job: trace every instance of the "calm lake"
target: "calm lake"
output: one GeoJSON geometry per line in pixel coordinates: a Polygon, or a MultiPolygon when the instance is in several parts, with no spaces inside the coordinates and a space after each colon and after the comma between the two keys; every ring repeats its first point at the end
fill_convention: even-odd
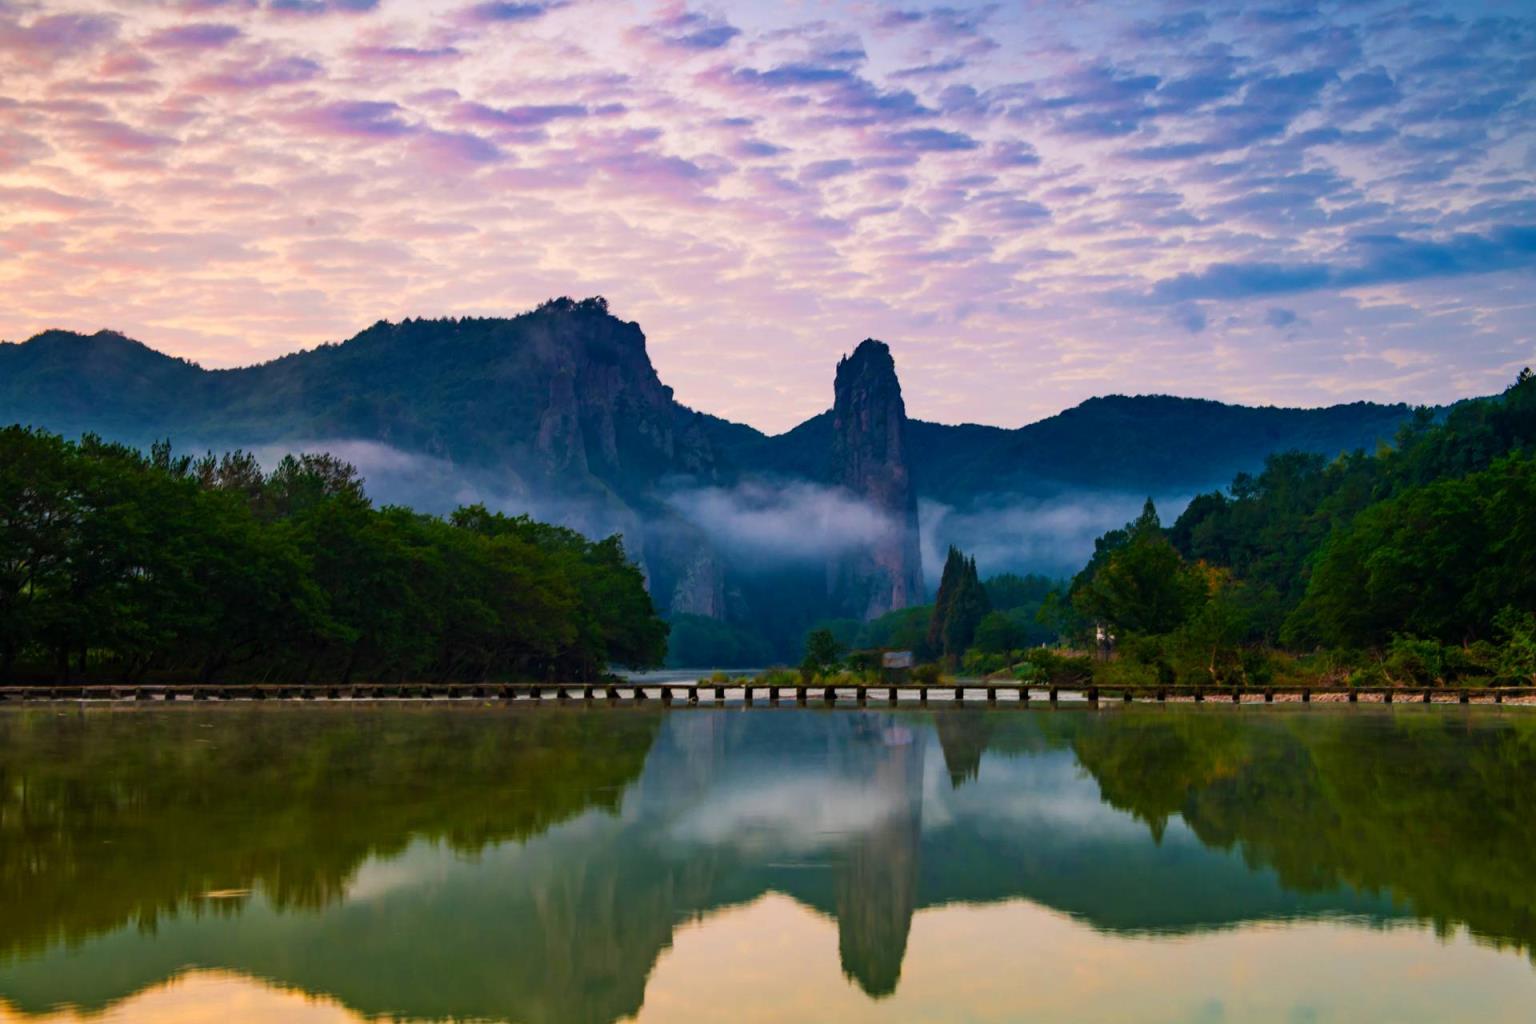
{"type": "Polygon", "coordinates": [[[492,1021],[606,1024],[613,1021],[1523,1021],[1536,1010],[1536,711],[1521,708],[1114,706],[1104,708],[911,711],[283,706],[92,709],[37,707],[0,713],[0,1020],[33,1022],[492,1021]]]}

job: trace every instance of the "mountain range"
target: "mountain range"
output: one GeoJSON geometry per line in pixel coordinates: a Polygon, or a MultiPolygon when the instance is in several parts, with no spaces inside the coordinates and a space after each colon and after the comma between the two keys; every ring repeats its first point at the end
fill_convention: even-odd
{"type": "Polygon", "coordinates": [[[640,326],[612,316],[604,299],[555,299],[519,317],[381,321],[352,338],[245,368],[211,371],[118,334],[47,331],[19,344],[0,344],[0,423],[23,422],[72,437],[87,432],[141,446],[164,437],[183,450],[244,447],[267,459],[291,450],[330,450],[359,465],[375,499],[439,512],[473,500],[565,523],[590,534],[622,532],[663,612],[753,623],[784,646],[817,617],[870,618],[926,599],[945,546],[952,542],[976,553],[984,571],[1071,572],[1100,532],[1129,518],[1148,494],[1166,506],[1259,468],[1267,454],[1293,449],[1333,454],[1389,441],[1413,409],[1361,402],[1316,409],[1259,408],[1164,396],[1103,396],[1018,429],[909,420],[890,347],[866,339],[836,366],[831,409],[773,436],[681,405],[653,369],[640,326]]]}

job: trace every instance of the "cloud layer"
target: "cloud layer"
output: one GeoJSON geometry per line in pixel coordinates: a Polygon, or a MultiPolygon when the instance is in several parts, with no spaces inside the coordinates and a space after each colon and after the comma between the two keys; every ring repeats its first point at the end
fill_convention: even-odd
{"type": "Polygon", "coordinates": [[[898,527],[879,510],[849,492],[797,480],[749,481],[730,488],[689,488],[672,492],[666,500],[675,512],[701,530],[723,552],[739,564],[769,566],[818,563],[849,551],[869,548],[898,527]]]}
{"type": "Polygon", "coordinates": [[[1536,10],[1519,3],[1295,3],[1282,8],[1140,3],[1084,12],[1073,5],[781,5],[590,0],[187,0],[150,5],[131,0],[4,0],[0,23],[0,335],[16,340],[45,327],[114,328],[211,366],[241,364],[344,337],[382,317],[513,313],[552,295],[600,293],[647,329],[657,367],[685,403],[781,430],[829,404],[831,364],[863,336],[895,344],[911,412],[924,418],[1022,424],[1096,393],[1163,391],[1256,402],[1318,404],[1361,397],[1437,401],[1496,389],[1536,355],[1536,10]]]}
{"type": "MultiPolygon", "coordinates": [[[[1067,578],[1076,574],[1093,554],[1095,540],[1109,531],[1123,526],[1139,514],[1148,495],[1133,493],[1076,491],[1038,498],[1001,494],[982,499],[962,510],[925,497],[919,503],[922,561],[930,590],[936,589],[950,544],[974,556],[985,576],[1004,572],[1037,573],[1067,578]]],[[[1154,501],[1163,521],[1171,524],[1188,505],[1191,494],[1154,496],[1154,501]]]]}

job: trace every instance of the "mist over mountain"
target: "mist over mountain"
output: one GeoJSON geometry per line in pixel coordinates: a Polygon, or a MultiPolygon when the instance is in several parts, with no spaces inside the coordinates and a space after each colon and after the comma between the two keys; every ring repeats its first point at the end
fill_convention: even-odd
{"type": "Polygon", "coordinates": [[[1409,406],[1356,403],[1320,409],[1252,408],[1167,396],[1101,397],[1019,429],[908,420],[892,350],[867,340],[836,366],[832,407],[784,434],[771,435],[679,405],[651,366],[640,325],[613,317],[602,299],[557,299],[516,317],[379,322],[347,341],[236,370],[206,370],[114,333],[45,332],[23,343],[0,345],[0,422],[30,424],[72,437],[87,432],[142,446],[167,437],[182,451],[247,447],[268,463],[290,450],[328,450],[358,465],[375,500],[440,512],[473,501],[566,524],[591,535],[622,533],[661,610],[751,625],[780,653],[793,648],[807,624],[821,617],[867,618],[926,600],[948,543],[976,553],[982,570],[1066,573],[1079,568],[1098,534],[1129,519],[1149,494],[1171,515],[1196,491],[1225,485],[1236,472],[1257,470],[1269,453],[1292,449],[1334,454],[1388,441],[1411,413],[1409,406]]]}

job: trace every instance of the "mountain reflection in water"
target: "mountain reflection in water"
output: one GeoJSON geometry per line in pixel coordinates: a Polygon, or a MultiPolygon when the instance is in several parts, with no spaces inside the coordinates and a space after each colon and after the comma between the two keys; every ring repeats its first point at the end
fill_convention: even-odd
{"type": "MultiPolygon", "coordinates": [[[[1481,978],[1482,1019],[1498,1019],[1498,996],[1536,996],[1536,792],[1536,714],[1473,708],[1129,708],[896,713],[796,710],[216,708],[115,711],[40,709],[0,713],[0,1020],[111,1012],[125,1020],[162,1019],[164,1002],[210,1010],[222,991],[293,1001],[291,1016],[567,1022],[703,1018],[701,998],[729,1017],[732,999],[811,994],[846,1017],[928,996],[946,1005],[1012,984],[1017,1002],[953,1007],[956,1017],[1004,1020],[1033,1006],[1029,991],[1074,990],[1063,971],[1095,964],[1159,964],[1159,977],[1193,977],[1248,950],[1278,966],[1339,949],[1369,972],[1481,978]],[[1416,945],[1424,922],[1454,941],[1416,945]]],[[[1282,992],[1298,978],[1279,974],[1267,983],[1282,992]]]]}

